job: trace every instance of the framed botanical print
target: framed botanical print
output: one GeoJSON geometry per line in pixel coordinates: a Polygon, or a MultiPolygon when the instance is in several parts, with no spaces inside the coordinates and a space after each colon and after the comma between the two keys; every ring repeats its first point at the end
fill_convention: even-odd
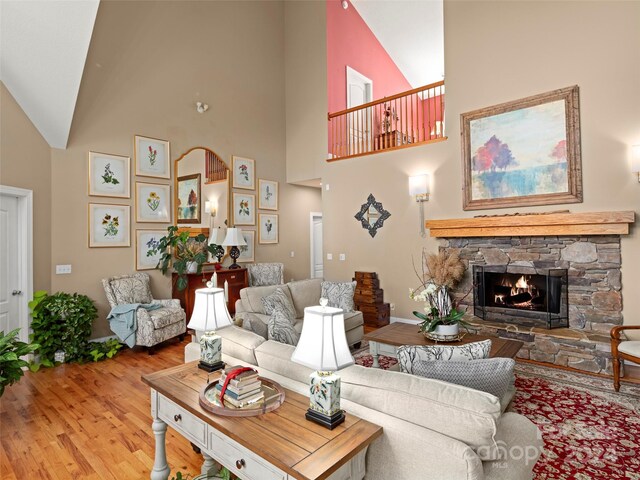
{"type": "Polygon", "coordinates": [[[171,177],[170,168],[170,145],[169,141],[135,135],[134,142],[135,174],[139,176],[162,178],[168,179],[171,177]]]}
{"type": "Polygon", "coordinates": [[[130,198],[130,159],[129,157],[93,152],[90,151],[88,161],[89,183],[89,196],[96,196],[130,198]]]}
{"type": "Polygon", "coordinates": [[[266,210],[278,210],[278,181],[272,181],[259,179],[258,183],[259,201],[258,208],[266,210]]]}
{"type": "Polygon", "coordinates": [[[247,245],[237,247],[240,249],[240,255],[236,262],[250,263],[255,261],[255,231],[240,230],[244,239],[247,245]]]}
{"type": "Polygon", "coordinates": [[[192,223],[199,224],[201,221],[201,197],[200,184],[201,174],[193,174],[185,176],[178,177],[176,183],[176,193],[175,206],[177,223],[187,224],[192,223]]]}
{"type": "Polygon", "coordinates": [[[130,205],[125,205],[107,204],[89,203],[89,247],[130,247],[130,205]]]}
{"type": "Polygon", "coordinates": [[[279,227],[278,222],[278,214],[259,214],[259,244],[276,244],[279,242],[278,235],[278,231],[279,227]]]}
{"type": "Polygon", "coordinates": [[[239,193],[233,192],[233,221],[234,225],[255,225],[255,195],[239,193]]]}
{"type": "Polygon", "coordinates": [[[469,210],[582,202],[582,182],[578,86],[573,86],[462,114],[461,118],[464,183],[463,208],[469,210]]]}
{"type": "Polygon", "coordinates": [[[251,190],[255,190],[255,161],[247,158],[232,156],[232,174],[233,182],[232,184],[233,188],[251,190]]]}
{"type": "Polygon", "coordinates": [[[139,182],[136,182],[136,221],[142,223],[167,223],[171,222],[171,190],[169,185],[139,182]]]}
{"type": "Polygon", "coordinates": [[[167,234],[167,230],[154,230],[140,229],[136,231],[136,270],[146,270],[155,269],[160,259],[162,252],[157,251],[152,252],[157,248],[160,239],[167,234]],[[154,253],[149,256],[149,251],[154,253]]]}

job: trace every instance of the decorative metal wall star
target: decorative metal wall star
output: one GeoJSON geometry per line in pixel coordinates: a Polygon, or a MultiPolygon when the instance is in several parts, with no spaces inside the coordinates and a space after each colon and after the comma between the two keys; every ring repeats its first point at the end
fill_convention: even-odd
{"type": "Polygon", "coordinates": [[[372,238],[376,235],[378,229],[383,227],[384,221],[392,215],[388,211],[384,209],[381,202],[377,202],[373,194],[369,194],[366,203],[362,204],[360,211],[354,216],[361,224],[363,228],[367,230],[372,238]]]}

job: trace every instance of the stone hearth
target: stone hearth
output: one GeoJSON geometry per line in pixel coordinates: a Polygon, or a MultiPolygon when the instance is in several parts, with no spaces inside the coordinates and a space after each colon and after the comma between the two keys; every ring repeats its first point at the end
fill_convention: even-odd
{"type": "Polygon", "coordinates": [[[596,373],[611,373],[611,362],[609,332],[613,326],[622,324],[621,267],[620,235],[586,236],[492,237],[450,238],[441,240],[441,248],[458,250],[462,259],[469,267],[464,280],[451,295],[467,309],[466,320],[482,333],[507,338],[517,338],[525,343],[518,357],[579,369],[596,373]],[[517,325],[503,322],[499,317],[487,322],[473,315],[473,302],[472,293],[463,299],[472,286],[471,265],[505,265],[508,272],[518,272],[528,274],[544,273],[551,268],[568,269],[569,329],[547,329],[517,325]]]}

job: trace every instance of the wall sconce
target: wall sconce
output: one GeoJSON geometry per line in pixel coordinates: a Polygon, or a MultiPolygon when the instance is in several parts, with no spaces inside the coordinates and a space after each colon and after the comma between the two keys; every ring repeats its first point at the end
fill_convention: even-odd
{"type": "Polygon", "coordinates": [[[213,217],[215,217],[217,213],[217,210],[215,202],[209,201],[205,201],[205,213],[210,215],[213,217]]]}
{"type": "Polygon", "coordinates": [[[632,161],[631,159],[632,172],[638,176],[638,181],[640,184],[640,144],[632,146],[632,161]]]}
{"type": "Polygon", "coordinates": [[[425,229],[424,208],[423,203],[429,200],[429,174],[423,174],[409,177],[409,191],[410,195],[415,197],[416,202],[418,202],[420,211],[420,235],[425,238],[425,229]]]}
{"type": "Polygon", "coordinates": [[[207,111],[209,107],[209,105],[201,102],[196,102],[196,111],[201,114],[207,111]]]}

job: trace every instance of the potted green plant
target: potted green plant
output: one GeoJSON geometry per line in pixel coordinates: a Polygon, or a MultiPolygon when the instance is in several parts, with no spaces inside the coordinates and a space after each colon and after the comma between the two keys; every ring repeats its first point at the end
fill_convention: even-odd
{"type": "Polygon", "coordinates": [[[463,278],[466,268],[456,251],[441,250],[436,254],[427,254],[423,250],[422,261],[422,275],[416,272],[421,283],[417,288],[410,290],[410,298],[415,301],[425,303],[424,312],[413,311],[413,315],[423,321],[419,325],[420,329],[426,336],[440,339],[457,336],[461,325],[466,329],[469,325],[462,320],[465,311],[458,308],[459,302],[453,303],[448,290],[455,286],[463,278]]]}
{"type": "Polygon", "coordinates": [[[206,245],[207,238],[204,234],[200,234],[194,237],[190,237],[189,232],[185,231],[180,232],[177,226],[171,226],[167,228],[167,235],[160,238],[155,247],[149,250],[147,256],[153,256],[160,252],[160,258],[157,267],[166,275],[171,265],[177,276],[176,285],[178,290],[184,290],[187,286],[188,282],[187,273],[201,273],[202,264],[206,262],[208,249],[206,245]]]}
{"type": "Polygon", "coordinates": [[[81,361],[85,359],[87,353],[88,341],[92,331],[93,322],[97,317],[97,310],[93,302],[89,297],[77,293],[71,294],[60,292],[50,295],[45,291],[37,291],[29,304],[33,321],[31,325],[32,331],[31,340],[39,345],[37,351],[39,362],[46,366],[53,366],[56,361],[56,352],[64,352],[64,361],[81,361]]]}
{"type": "Polygon", "coordinates": [[[24,374],[23,367],[27,366],[28,362],[19,358],[35,351],[40,346],[36,344],[29,344],[18,340],[19,329],[15,329],[5,335],[4,331],[0,331],[0,397],[2,397],[6,386],[10,386],[19,380],[24,374]]]}

